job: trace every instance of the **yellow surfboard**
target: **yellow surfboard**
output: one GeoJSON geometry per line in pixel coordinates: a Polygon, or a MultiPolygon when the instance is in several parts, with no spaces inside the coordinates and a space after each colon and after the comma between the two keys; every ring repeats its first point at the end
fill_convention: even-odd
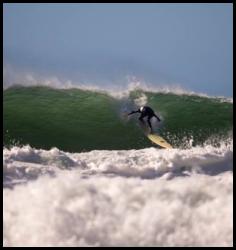
{"type": "Polygon", "coordinates": [[[150,133],[150,128],[145,125],[144,123],[140,122],[139,123],[139,124],[143,131],[146,136],[154,143],[164,148],[169,148],[167,149],[173,148],[165,139],[158,135],[153,133],[150,133]]]}
{"type": "Polygon", "coordinates": [[[169,148],[167,149],[173,148],[165,139],[160,136],[156,134],[148,134],[147,136],[151,141],[164,148],[169,148]]]}

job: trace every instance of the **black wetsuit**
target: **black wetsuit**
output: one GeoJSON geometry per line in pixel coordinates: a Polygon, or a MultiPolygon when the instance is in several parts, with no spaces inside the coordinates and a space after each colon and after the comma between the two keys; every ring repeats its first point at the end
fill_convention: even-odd
{"type": "Polygon", "coordinates": [[[137,111],[133,111],[128,114],[129,115],[136,113],[141,113],[140,118],[139,116],[139,120],[143,123],[144,123],[143,118],[147,116],[148,117],[147,120],[149,125],[151,129],[152,132],[152,126],[150,120],[152,117],[156,117],[159,122],[161,121],[160,119],[154,112],[150,107],[146,106],[145,105],[142,109],[142,111],[140,107],[137,111]]]}

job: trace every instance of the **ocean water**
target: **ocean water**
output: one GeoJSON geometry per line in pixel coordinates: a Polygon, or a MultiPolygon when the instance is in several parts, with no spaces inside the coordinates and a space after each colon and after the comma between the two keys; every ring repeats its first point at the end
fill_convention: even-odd
{"type": "Polygon", "coordinates": [[[4,90],[3,95],[3,232],[4,246],[233,246],[233,105],[232,100],[221,97],[211,97],[197,93],[138,88],[129,89],[121,93],[80,88],[54,88],[43,86],[13,86],[4,90]],[[144,104],[151,106],[162,119],[161,123],[153,121],[156,132],[160,134],[173,145],[174,149],[162,149],[152,143],[146,138],[137,121],[137,115],[128,118],[123,114],[144,104]]]}
{"type": "Polygon", "coordinates": [[[159,125],[154,117],[153,122],[157,132],[168,140],[175,147],[182,148],[187,147],[190,139],[193,145],[202,145],[212,138],[211,145],[214,141],[218,142],[222,139],[228,139],[228,133],[232,132],[233,116],[233,103],[222,98],[212,98],[195,95],[168,93],[159,93],[144,91],[141,89],[134,89],[127,94],[118,97],[105,92],[79,89],[57,89],[43,86],[23,87],[19,86],[6,89],[3,94],[4,105],[3,106],[3,142],[5,146],[13,145],[17,142],[20,145],[30,145],[37,148],[49,149],[53,147],[57,147],[65,151],[74,152],[87,151],[99,149],[117,150],[140,149],[152,146],[150,142],[142,132],[137,121],[138,114],[134,115],[128,119],[123,114],[137,108],[137,104],[147,104],[153,108],[163,121],[159,125]]]}

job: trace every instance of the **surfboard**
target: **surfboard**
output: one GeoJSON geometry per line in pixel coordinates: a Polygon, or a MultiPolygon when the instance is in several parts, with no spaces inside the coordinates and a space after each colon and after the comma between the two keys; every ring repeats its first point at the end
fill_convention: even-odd
{"type": "Polygon", "coordinates": [[[154,143],[160,146],[160,147],[167,148],[173,148],[166,140],[157,134],[153,133],[150,133],[150,129],[145,123],[139,122],[139,126],[140,126],[144,133],[148,138],[150,140],[154,143]]]}
{"type": "Polygon", "coordinates": [[[173,148],[165,139],[160,136],[156,134],[147,134],[147,136],[151,141],[160,146],[164,148],[169,148],[167,149],[173,148]]]}

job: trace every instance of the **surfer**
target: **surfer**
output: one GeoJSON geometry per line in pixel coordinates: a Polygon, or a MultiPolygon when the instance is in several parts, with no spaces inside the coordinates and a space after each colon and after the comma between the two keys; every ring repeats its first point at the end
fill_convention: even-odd
{"type": "Polygon", "coordinates": [[[140,122],[141,121],[144,125],[145,123],[143,119],[143,118],[147,116],[148,117],[147,120],[149,126],[151,130],[151,133],[153,133],[153,131],[152,126],[150,121],[152,117],[156,117],[159,122],[162,120],[154,113],[154,112],[150,107],[146,106],[141,106],[137,111],[133,111],[128,114],[129,115],[136,113],[141,113],[140,117],[139,118],[140,122]]]}

